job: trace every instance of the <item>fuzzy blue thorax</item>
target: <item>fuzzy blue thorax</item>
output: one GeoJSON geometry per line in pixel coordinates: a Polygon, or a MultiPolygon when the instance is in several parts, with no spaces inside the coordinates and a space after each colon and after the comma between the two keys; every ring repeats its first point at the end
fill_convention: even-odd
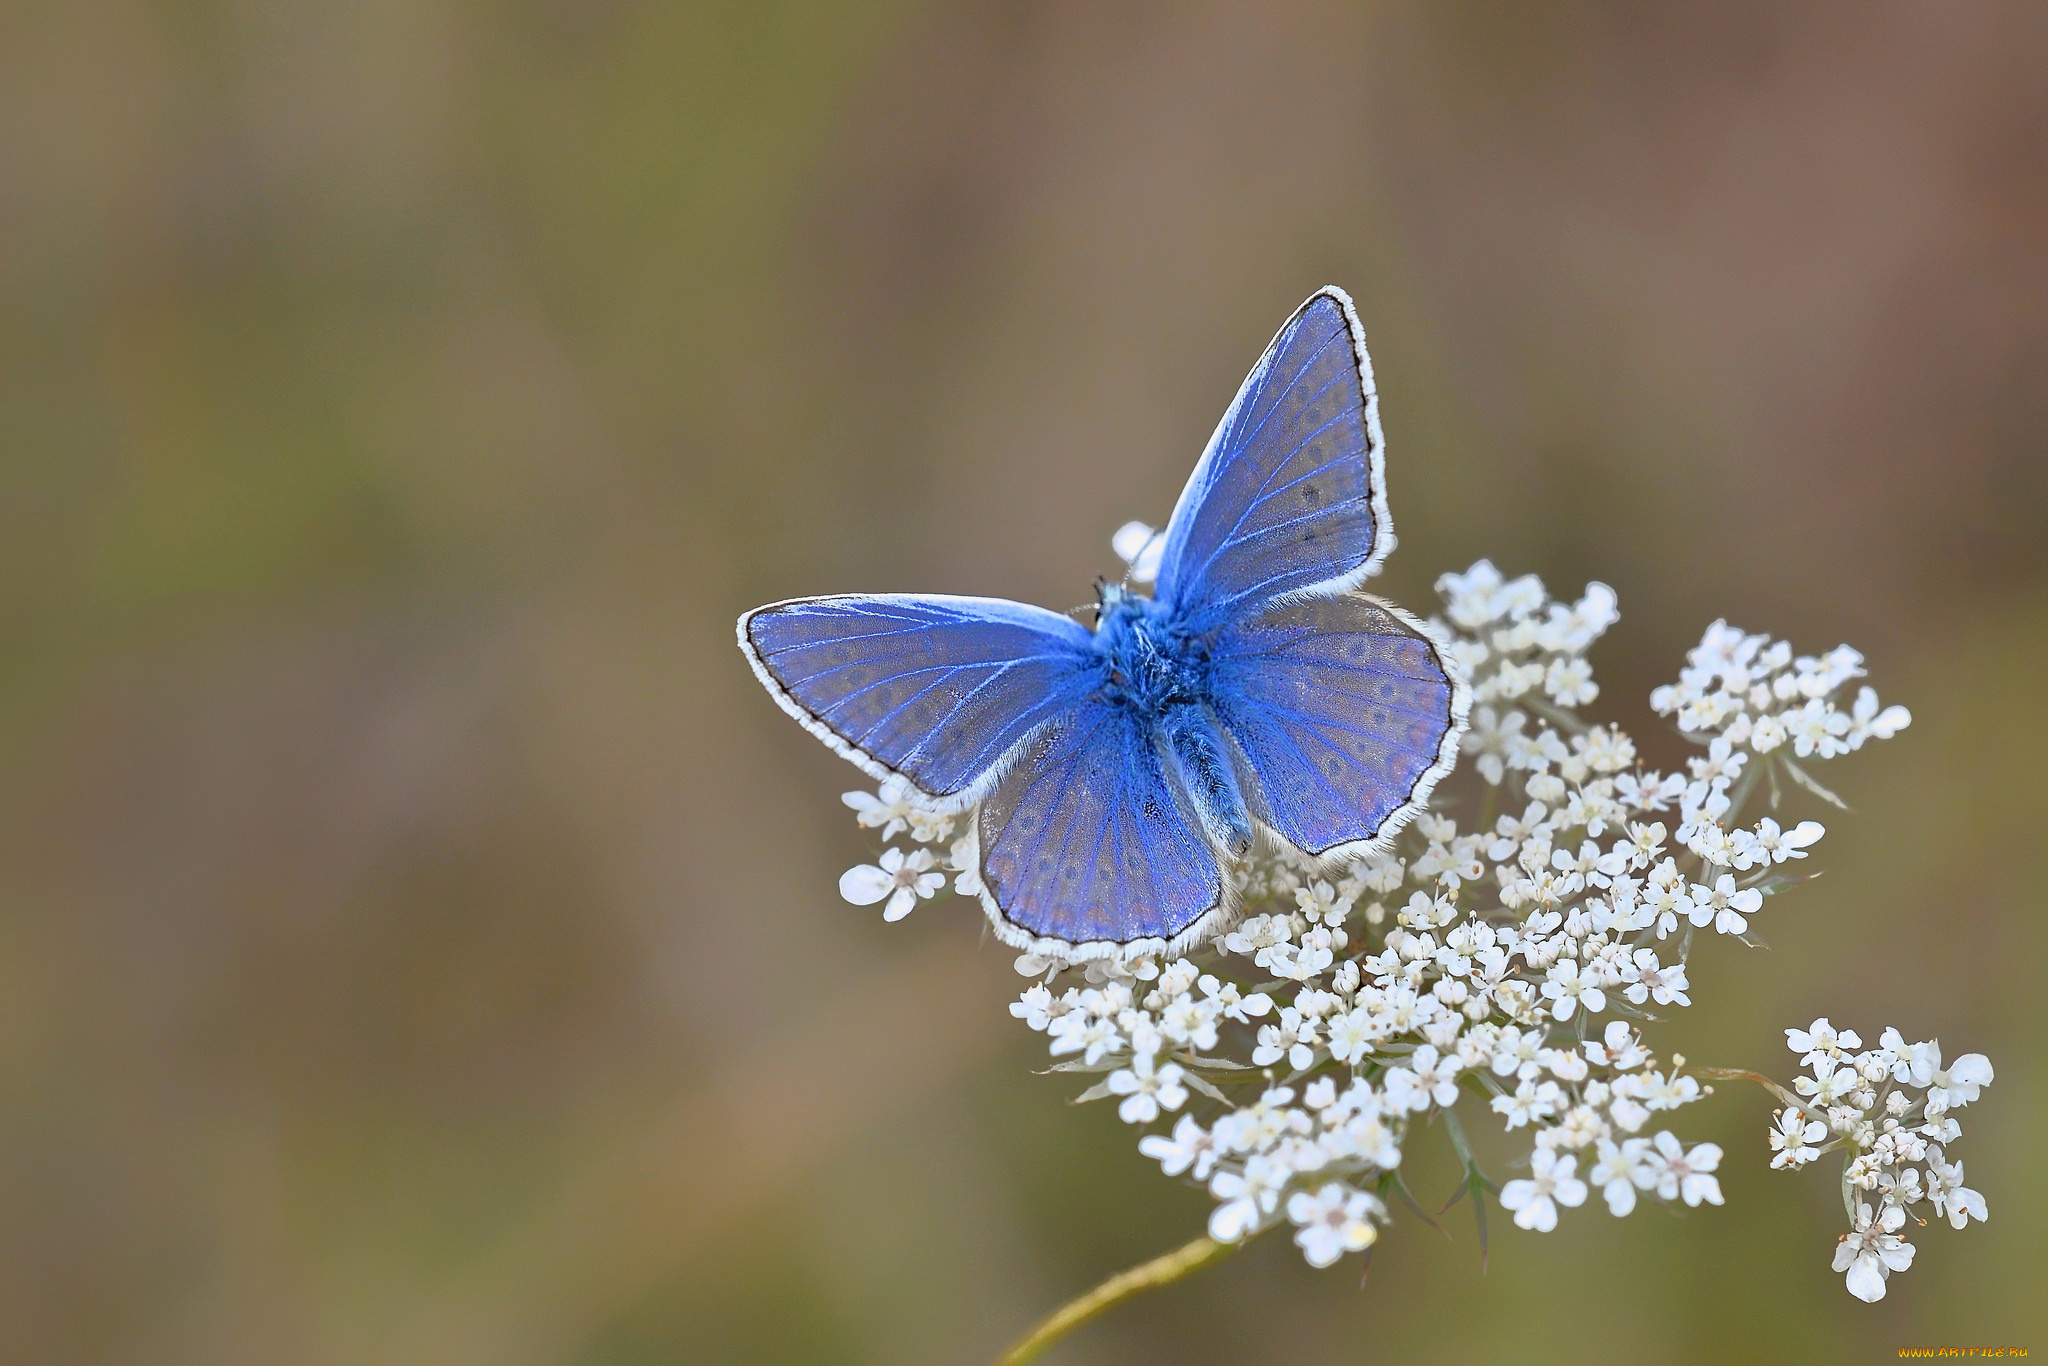
{"type": "Polygon", "coordinates": [[[1192,637],[1176,620],[1177,614],[1148,597],[1108,583],[1101,588],[1095,644],[1105,672],[1100,694],[1105,701],[1155,719],[1174,706],[1202,701],[1207,693],[1207,644],[1192,637]]]}
{"type": "Polygon", "coordinates": [[[1164,756],[1209,836],[1235,859],[1249,854],[1254,840],[1252,820],[1235,765],[1212,710],[1209,682],[1210,653],[1207,641],[1188,629],[1173,610],[1149,598],[1106,583],[1101,589],[1095,644],[1103,671],[1097,697],[1129,716],[1164,756]]]}

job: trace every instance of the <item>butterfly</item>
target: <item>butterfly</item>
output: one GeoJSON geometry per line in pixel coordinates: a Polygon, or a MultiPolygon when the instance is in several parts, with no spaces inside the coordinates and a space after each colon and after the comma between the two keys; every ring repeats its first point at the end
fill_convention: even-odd
{"type": "Polygon", "coordinates": [[[1151,596],[1126,583],[1099,583],[1093,630],[1071,616],[1001,599],[932,595],[835,595],[772,603],[739,618],[738,643],[774,700],[833,750],[879,780],[901,779],[934,814],[970,813],[965,862],[997,937],[1025,951],[1071,960],[1183,951],[1226,929],[1237,909],[1237,873],[1257,848],[1284,845],[1322,869],[1383,849],[1453,765],[1470,698],[1462,674],[1431,629],[1396,606],[1358,591],[1394,546],[1373,377],[1355,307],[1342,289],[1324,287],[1292,314],[1243,383],[1201,456],[1164,532],[1151,596]]]}

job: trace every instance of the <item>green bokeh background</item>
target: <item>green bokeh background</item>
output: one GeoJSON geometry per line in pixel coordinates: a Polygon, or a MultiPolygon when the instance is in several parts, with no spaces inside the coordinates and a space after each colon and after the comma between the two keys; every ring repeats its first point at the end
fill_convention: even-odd
{"type": "MultiPolygon", "coordinates": [[[[1769,911],[1764,953],[1707,944],[1673,1040],[1700,1061],[1789,1071],[1779,1030],[1819,1015],[1989,1052],[1999,1070],[1958,1151],[1993,1212],[1985,1228],[1932,1229],[1882,1305],[1856,1304],[1827,1266],[1841,1215],[1828,1175],[1767,1172],[1762,1092],[1725,1090],[1686,1127],[1727,1147],[1725,1209],[1573,1217],[1543,1237],[1496,1224],[1488,1273],[1466,1223],[1391,1229],[1364,1287],[1271,1241],[1075,1336],[1059,1363],[1873,1360],[1912,1344],[2048,1346],[2043,993],[2048,738],[2048,11],[2037,5],[1127,5],[81,0],[0,9],[0,1319],[8,1361],[137,1363],[980,1362],[1060,1299],[1193,1233],[1208,1200],[1159,1177],[1106,1107],[1076,1109],[1004,1005],[1018,981],[958,903],[889,928],[833,895],[835,874],[870,849],[836,799],[854,776],[763,698],[731,643],[732,618],[757,601],[856,588],[998,593],[1059,607],[1084,600],[1123,519],[1161,519],[1235,383],[1286,312],[1325,281],[1357,296],[1379,368],[1401,545],[1382,584],[1422,608],[1435,575],[1484,555],[1568,589],[1596,576],[1619,589],[1624,620],[1597,652],[1607,710],[1668,765],[1677,745],[1642,700],[1716,615],[1820,649],[1850,639],[1914,728],[1827,771],[1855,805],[1822,848],[1828,876],[1769,911]]],[[[1418,1140],[1412,1180],[1448,1191],[1446,1158],[1418,1140]]]]}

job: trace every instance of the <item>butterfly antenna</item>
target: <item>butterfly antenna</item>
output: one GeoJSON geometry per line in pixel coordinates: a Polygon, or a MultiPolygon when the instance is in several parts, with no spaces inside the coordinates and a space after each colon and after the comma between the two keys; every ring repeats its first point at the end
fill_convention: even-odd
{"type": "Polygon", "coordinates": [[[1137,565],[1166,534],[1163,528],[1155,531],[1139,549],[1136,555],[1126,563],[1126,568],[1122,577],[1122,586],[1128,591],[1133,588],[1134,581],[1133,577],[1137,565]]]}

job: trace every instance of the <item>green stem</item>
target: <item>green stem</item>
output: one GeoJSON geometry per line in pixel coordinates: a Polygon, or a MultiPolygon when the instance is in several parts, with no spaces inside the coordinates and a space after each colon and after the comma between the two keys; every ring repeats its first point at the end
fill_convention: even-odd
{"type": "Polygon", "coordinates": [[[1113,1276],[1059,1308],[1030,1331],[998,1359],[997,1366],[1018,1366],[1036,1359],[1046,1349],[1083,1324],[1136,1295],[1172,1283],[1232,1253],[1243,1243],[1220,1243],[1204,1235],[1174,1251],[1113,1276]]]}

